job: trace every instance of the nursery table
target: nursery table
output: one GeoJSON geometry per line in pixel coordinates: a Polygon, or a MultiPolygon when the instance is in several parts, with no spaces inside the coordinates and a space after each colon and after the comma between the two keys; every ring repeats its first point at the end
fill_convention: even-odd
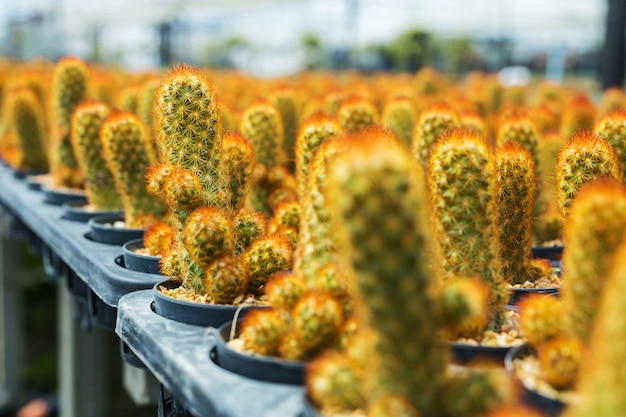
{"type": "MultiPolygon", "coordinates": [[[[17,178],[11,169],[2,165],[0,169],[0,216],[11,225],[11,234],[1,229],[0,260],[3,266],[0,276],[0,340],[0,360],[7,358],[14,360],[20,351],[19,338],[12,340],[11,333],[19,330],[20,323],[7,314],[15,288],[6,277],[11,275],[14,241],[18,237],[26,240],[31,248],[43,258],[45,269],[49,275],[59,277],[57,294],[59,305],[57,316],[59,332],[59,354],[61,417],[89,416],[98,417],[105,415],[105,394],[107,365],[104,361],[104,333],[101,328],[116,332],[125,351],[153,374],[161,385],[184,411],[196,416],[242,417],[247,415],[297,417],[303,409],[303,387],[261,382],[238,376],[220,368],[208,357],[213,343],[207,329],[175,322],[157,315],[151,310],[152,295],[149,289],[163,280],[163,276],[129,271],[120,261],[122,254],[121,246],[104,244],[90,240],[88,224],[63,218],[64,208],[45,203],[43,193],[29,188],[25,180],[17,178]]],[[[3,378],[12,381],[0,372],[0,394],[12,387],[3,378]]],[[[15,361],[14,369],[6,368],[6,373],[19,374],[19,361],[15,361]]],[[[159,403],[159,417],[167,415],[159,403]]]]}

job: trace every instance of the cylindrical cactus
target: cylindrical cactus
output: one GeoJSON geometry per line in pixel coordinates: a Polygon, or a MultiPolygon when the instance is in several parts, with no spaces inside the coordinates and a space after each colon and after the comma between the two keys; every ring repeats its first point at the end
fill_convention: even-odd
{"type": "Polygon", "coordinates": [[[51,121],[50,126],[51,132],[50,169],[57,185],[71,187],[81,187],[83,182],[72,147],[70,137],[70,129],[71,115],[80,102],[86,98],[88,85],[88,68],[82,61],[74,57],[65,57],[59,61],[55,67],[53,76],[51,98],[51,121]]]}
{"type": "Polygon", "coordinates": [[[18,88],[7,93],[5,99],[4,107],[7,112],[6,116],[9,128],[13,129],[18,143],[21,150],[21,163],[18,169],[29,170],[47,170],[49,165],[48,158],[45,147],[45,126],[44,113],[41,105],[37,97],[33,91],[27,88],[18,88]]]}
{"type": "Polygon", "coordinates": [[[379,122],[379,117],[377,109],[371,101],[362,97],[356,96],[344,100],[338,110],[337,119],[346,132],[356,132],[379,122]]]}
{"type": "Polygon", "coordinates": [[[230,197],[229,206],[235,212],[243,207],[252,186],[252,177],[255,160],[254,149],[248,140],[246,140],[240,132],[226,133],[223,137],[221,156],[222,157],[220,170],[225,177],[226,186],[230,197]]]}
{"type": "Polygon", "coordinates": [[[288,238],[281,234],[274,233],[268,234],[257,239],[252,243],[247,251],[242,256],[242,260],[249,274],[250,279],[249,284],[249,291],[255,294],[262,294],[264,286],[273,274],[279,272],[289,269],[292,264],[292,256],[293,248],[288,238]]]}
{"type": "Polygon", "coordinates": [[[554,182],[556,191],[558,207],[562,217],[567,218],[569,207],[582,186],[596,178],[605,176],[614,178],[621,181],[622,171],[616,153],[607,140],[599,137],[591,131],[584,130],[578,132],[572,137],[568,141],[558,154],[555,169],[555,177],[554,182]]]}
{"type": "Polygon", "coordinates": [[[100,130],[100,136],[107,165],[113,176],[117,189],[121,196],[126,222],[129,227],[145,226],[147,221],[154,221],[155,215],[158,219],[164,212],[163,204],[147,190],[145,180],[146,171],[156,160],[156,156],[149,140],[145,127],[139,118],[135,114],[124,112],[112,112],[103,123],[100,130]]]}
{"type": "Polygon", "coordinates": [[[560,136],[566,139],[570,138],[578,132],[582,130],[592,130],[596,117],[596,108],[589,98],[584,93],[578,93],[571,98],[564,108],[561,117],[559,132],[560,136]]]}
{"type": "Polygon", "coordinates": [[[239,255],[245,252],[255,240],[266,233],[268,226],[267,216],[263,213],[253,210],[244,208],[236,212],[233,222],[235,255],[239,255]]]}
{"type": "Polygon", "coordinates": [[[622,240],[623,232],[626,228],[626,187],[618,181],[602,178],[585,186],[578,194],[565,224],[564,237],[566,243],[563,255],[563,281],[561,294],[566,312],[565,318],[568,325],[569,332],[586,344],[590,341],[591,331],[598,306],[600,295],[604,288],[610,267],[614,259],[616,249],[622,240]]]}
{"type": "Polygon", "coordinates": [[[534,269],[529,268],[532,255],[532,224],[536,185],[535,167],[530,152],[526,150],[517,142],[506,142],[495,152],[497,187],[497,206],[500,229],[500,254],[502,261],[502,273],[505,280],[512,285],[536,280],[542,277],[533,275],[534,269]]]}
{"type": "Polygon", "coordinates": [[[584,357],[584,351],[583,344],[578,340],[573,338],[561,337],[550,341],[536,349],[542,378],[554,388],[558,390],[570,390],[574,388],[577,382],[579,374],[579,370],[584,357]]]}
{"type": "Polygon", "coordinates": [[[626,165],[626,110],[620,108],[611,111],[601,118],[594,126],[594,132],[600,137],[608,141],[615,152],[622,171],[622,182],[626,179],[625,175],[626,165]]]}
{"type": "Polygon", "coordinates": [[[117,190],[115,181],[104,156],[104,145],[100,138],[100,128],[112,110],[105,103],[93,100],[85,100],[77,107],[72,116],[71,131],[71,140],[78,163],[85,177],[85,190],[88,201],[96,210],[122,210],[122,202],[120,194],[117,190]]]}
{"type": "Polygon", "coordinates": [[[502,276],[502,267],[500,253],[500,230],[498,222],[498,202],[496,197],[497,185],[495,158],[485,139],[476,131],[460,127],[447,131],[433,146],[429,162],[429,175],[428,180],[437,246],[445,277],[480,277],[489,287],[489,329],[498,329],[503,322],[505,305],[508,301],[508,290],[502,276]]]}
{"type": "Polygon", "coordinates": [[[286,157],[288,165],[293,173],[293,166],[295,162],[295,150],[296,136],[298,131],[299,117],[299,106],[297,100],[297,95],[295,90],[291,88],[280,88],[272,93],[269,100],[278,110],[281,116],[284,130],[284,139],[282,145],[282,149],[286,157]]]}
{"type": "Polygon", "coordinates": [[[383,109],[381,123],[389,128],[408,146],[410,146],[412,141],[412,133],[417,117],[415,108],[412,101],[409,98],[401,97],[389,101],[383,109]]]}
{"type": "Polygon", "coordinates": [[[309,166],[315,153],[319,147],[325,140],[342,132],[342,128],[335,119],[322,113],[315,113],[303,122],[297,135],[295,152],[296,162],[296,177],[298,185],[298,195],[302,199],[306,191],[306,185],[309,166]]]}
{"type": "Polygon", "coordinates": [[[531,294],[522,299],[518,305],[520,312],[519,326],[522,333],[531,346],[537,347],[551,340],[559,337],[563,335],[565,330],[562,322],[555,320],[555,317],[560,317],[564,314],[563,306],[559,299],[555,297],[536,294],[531,294]]]}
{"type": "Polygon", "coordinates": [[[421,113],[415,125],[413,133],[413,151],[416,158],[422,163],[423,167],[427,167],[430,152],[432,147],[442,133],[448,129],[457,126],[460,122],[457,114],[450,106],[443,102],[439,102],[428,107],[421,113]]]}

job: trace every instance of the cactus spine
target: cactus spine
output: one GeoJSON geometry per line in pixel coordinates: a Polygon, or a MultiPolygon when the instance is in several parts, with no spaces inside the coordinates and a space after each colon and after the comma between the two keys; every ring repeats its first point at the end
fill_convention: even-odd
{"type": "Polygon", "coordinates": [[[577,193],[583,185],[598,177],[609,176],[621,180],[622,172],[615,152],[607,140],[599,137],[590,131],[584,130],[575,134],[565,145],[558,154],[555,169],[555,184],[558,207],[562,218],[566,218],[570,207],[577,193]]]}
{"type": "Polygon", "coordinates": [[[17,169],[36,170],[48,170],[48,159],[45,148],[45,142],[44,135],[45,123],[43,110],[37,97],[33,91],[27,88],[19,88],[9,92],[5,98],[6,104],[8,124],[13,130],[17,138],[19,145],[21,157],[20,165],[17,169]]]}
{"type": "Polygon", "coordinates": [[[113,176],[117,189],[121,196],[126,222],[129,227],[142,227],[152,222],[163,214],[164,208],[160,201],[147,191],[145,183],[146,170],[156,161],[156,156],[150,142],[144,125],[136,115],[126,112],[112,112],[101,126],[100,136],[107,165],[113,176]]]}
{"type": "Polygon", "coordinates": [[[71,140],[78,163],[85,177],[85,190],[88,201],[96,210],[122,210],[121,196],[117,190],[115,181],[104,156],[103,144],[100,139],[99,133],[102,125],[111,112],[110,108],[103,102],[88,100],[84,100],[76,109],[72,116],[71,131],[71,140]]]}
{"type": "Polygon", "coordinates": [[[72,147],[70,137],[70,128],[71,116],[77,105],[86,97],[88,85],[88,70],[86,65],[79,59],[72,57],[66,57],[59,61],[54,69],[51,97],[52,102],[51,111],[51,135],[50,168],[55,181],[58,186],[75,187],[81,187],[83,182],[72,147]]]}
{"type": "Polygon", "coordinates": [[[508,291],[502,277],[502,267],[499,249],[500,239],[496,193],[497,185],[495,158],[484,138],[476,131],[460,127],[448,131],[437,141],[433,147],[429,161],[429,175],[428,179],[436,239],[438,243],[437,248],[442,264],[445,278],[478,276],[490,287],[489,300],[489,321],[487,329],[498,330],[503,321],[505,306],[508,300],[508,291]]]}

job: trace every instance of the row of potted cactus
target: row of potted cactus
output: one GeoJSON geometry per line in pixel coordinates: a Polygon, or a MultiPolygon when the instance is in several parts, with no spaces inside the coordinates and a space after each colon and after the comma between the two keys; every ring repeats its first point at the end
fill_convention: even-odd
{"type": "MultiPolygon", "coordinates": [[[[591,330],[602,340],[615,335],[617,299],[601,295],[620,283],[619,273],[609,274],[613,257],[622,239],[621,216],[624,93],[616,90],[607,91],[596,106],[581,92],[544,83],[529,88],[502,88],[493,76],[474,73],[458,84],[429,68],[414,75],[303,74],[291,79],[261,80],[234,73],[220,73],[181,65],[164,74],[127,74],[89,66],[72,56],[55,63],[0,63],[2,98],[0,118],[0,152],[4,161],[18,170],[50,170],[54,185],[82,189],[95,210],[123,209],[127,226],[145,229],[144,248],[159,259],[160,271],[177,285],[159,289],[167,296],[197,303],[265,307],[248,312],[238,325],[244,352],[308,362],[307,395],[325,414],[362,411],[368,415],[482,415],[516,397],[502,370],[486,366],[451,368],[449,342],[482,343],[512,329],[511,292],[514,287],[559,286],[551,263],[531,257],[533,246],[557,238],[565,246],[563,265],[563,308],[555,297],[531,297],[518,305],[521,326],[515,342],[531,341],[555,390],[573,388],[577,370],[602,349],[591,330]],[[557,328],[554,315],[563,312],[569,328],[557,328]],[[119,85],[117,95],[107,84],[119,85]]],[[[599,403],[597,387],[584,382],[580,388],[581,405],[573,405],[568,413],[583,413],[583,404],[599,403]]],[[[620,370],[600,363],[583,371],[604,384],[620,370]]]]}

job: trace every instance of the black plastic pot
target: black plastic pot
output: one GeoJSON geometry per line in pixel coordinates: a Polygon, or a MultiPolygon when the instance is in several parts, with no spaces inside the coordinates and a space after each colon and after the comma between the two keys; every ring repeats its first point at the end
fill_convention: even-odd
{"type": "Polygon", "coordinates": [[[82,200],[85,205],[87,201],[83,190],[58,189],[52,188],[46,185],[42,185],[41,190],[44,194],[44,202],[50,204],[57,205],[61,205],[67,202],[75,200],[82,200]]]}
{"type": "Polygon", "coordinates": [[[135,251],[144,247],[143,237],[125,243],[122,248],[125,267],[131,270],[152,274],[161,274],[160,266],[159,265],[160,257],[146,255],[135,252],[135,251]]]}
{"type": "Polygon", "coordinates": [[[78,200],[74,200],[68,201],[63,204],[63,218],[69,220],[80,222],[88,222],[91,218],[103,216],[120,217],[124,215],[122,211],[101,211],[87,210],[84,208],[88,205],[85,199],[80,199],[78,200]]]}
{"type": "Polygon", "coordinates": [[[100,216],[92,217],[88,222],[90,229],[90,238],[97,242],[118,245],[122,245],[132,240],[143,238],[144,228],[126,228],[114,227],[113,224],[120,221],[124,222],[124,217],[119,215],[115,216],[100,216]]]}
{"type": "Polygon", "coordinates": [[[243,317],[247,312],[253,309],[268,308],[264,306],[242,306],[207,304],[192,302],[171,297],[162,293],[159,288],[164,287],[170,289],[176,288],[181,284],[168,280],[153,285],[153,289],[154,305],[154,309],[157,314],[163,317],[176,321],[197,326],[218,328],[224,324],[234,320],[237,310],[240,310],[239,317],[243,317]]]}
{"type": "Polygon", "coordinates": [[[453,361],[458,364],[467,364],[474,361],[487,362],[504,365],[504,359],[506,355],[513,347],[499,347],[491,346],[473,345],[455,342],[448,342],[453,355],[453,361]]]}
{"type": "MultiPolygon", "coordinates": [[[[296,385],[302,385],[305,381],[305,373],[307,362],[299,361],[290,361],[279,358],[265,356],[245,354],[232,349],[227,344],[231,333],[232,321],[223,325],[216,330],[212,330],[216,338],[216,342],[214,347],[211,352],[211,359],[221,367],[239,375],[258,380],[268,382],[296,385]]],[[[234,336],[239,336],[237,328],[234,336]]],[[[237,325],[242,325],[239,321],[237,325]]]]}
{"type": "Polygon", "coordinates": [[[534,390],[530,389],[524,385],[517,375],[514,365],[514,360],[523,358],[534,353],[529,344],[525,344],[512,349],[505,355],[505,367],[510,376],[519,384],[522,390],[522,401],[532,407],[540,410],[551,417],[559,417],[566,406],[566,404],[558,399],[548,397],[534,390]]]}
{"type": "Polygon", "coordinates": [[[48,178],[48,175],[44,174],[32,174],[27,176],[25,180],[26,180],[27,188],[31,190],[40,191],[42,188],[45,182],[44,178],[48,178]]]}
{"type": "Polygon", "coordinates": [[[511,295],[509,301],[509,305],[516,305],[522,300],[526,297],[531,294],[547,295],[558,296],[560,293],[560,289],[557,287],[553,288],[512,288],[511,295]]]}
{"type": "Polygon", "coordinates": [[[14,170],[13,173],[14,177],[18,179],[24,179],[28,177],[28,176],[32,176],[44,174],[48,172],[47,170],[35,169],[37,170],[14,170]]]}
{"type": "Polygon", "coordinates": [[[552,246],[532,246],[532,254],[533,258],[537,258],[548,259],[552,261],[559,261],[562,259],[564,247],[560,245],[556,245],[552,246]]]}

